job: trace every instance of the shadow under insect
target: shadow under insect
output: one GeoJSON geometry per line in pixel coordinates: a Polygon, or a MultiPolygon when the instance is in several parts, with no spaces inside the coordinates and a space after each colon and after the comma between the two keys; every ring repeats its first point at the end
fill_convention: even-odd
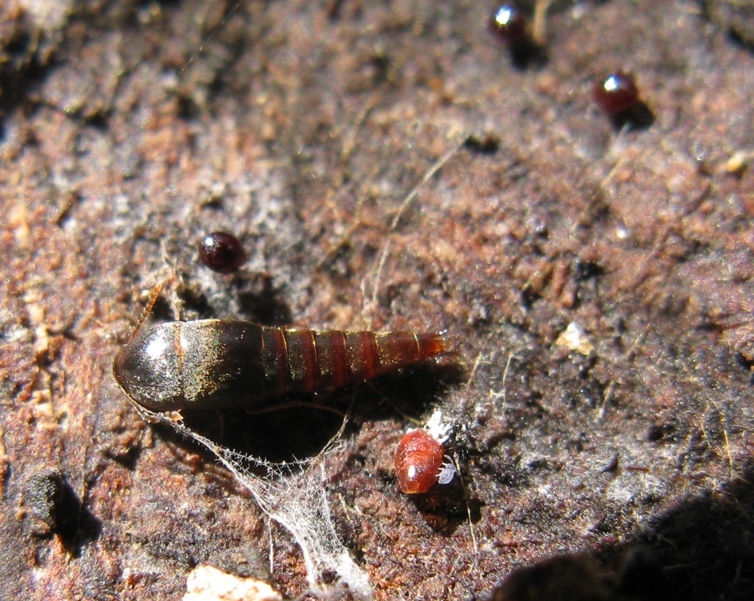
{"type": "Polygon", "coordinates": [[[426,493],[409,496],[410,501],[422,516],[427,524],[434,532],[443,536],[450,536],[459,528],[469,523],[476,524],[481,518],[482,502],[475,496],[470,496],[463,481],[465,474],[457,474],[453,481],[448,485],[436,485],[426,493]]]}
{"type": "Polygon", "coordinates": [[[406,412],[419,414],[435,402],[459,372],[456,367],[429,363],[406,368],[371,380],[314,393],[293,393],[270,399],[253,407],[232,407],[215,410],[187,411],[183,414],[185,426],[200,435],[220,445],[246,455],[277,463],[309,459],[317,455],[339,434],[358,430],[363,422],[394,418],[406,412]]]}

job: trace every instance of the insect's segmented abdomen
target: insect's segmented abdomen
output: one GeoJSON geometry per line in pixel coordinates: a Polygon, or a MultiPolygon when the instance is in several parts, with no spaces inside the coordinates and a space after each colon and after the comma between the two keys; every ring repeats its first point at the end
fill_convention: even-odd
{"type": "Polygon", "coordinates": [[[444,342],[441,336],[436,334],[417,334],[410,332],[329,331],[280,328],[263,328],[265,376],[277,382],[279,394],[294,391],[309,391],[340,386],[344,384],[372,378],[437,355],[444,351],[444,342]]]}
{"type": "Polygon", "coordinates": [[[117,354],[113,366],[115,377],[133,402],[152,411],[177,411],[185,409],[214,409],[235,406],[250,406],[290,392],[308,392],[368,379],[440,354],[444,351],[444,341],[438,334],[416,334],[409,332],[364,332],[318,331],[269,327],[239,320],[198,320],[159,324],[143,330],[117,354]]]}

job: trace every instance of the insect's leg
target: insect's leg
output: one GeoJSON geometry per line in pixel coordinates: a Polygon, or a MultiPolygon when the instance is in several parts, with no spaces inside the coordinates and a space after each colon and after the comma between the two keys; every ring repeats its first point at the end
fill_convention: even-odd
{"type": "Polygon", "coordinates": [[[321,403],[295,400],[291,400],[274,404],[266,407],[255,409],[247,408],[243,410],[250,415],[255,415],[301,407],[329,412],[334,414],[342,418],[346,418],[346,413],[335,408],[321,403]]]}

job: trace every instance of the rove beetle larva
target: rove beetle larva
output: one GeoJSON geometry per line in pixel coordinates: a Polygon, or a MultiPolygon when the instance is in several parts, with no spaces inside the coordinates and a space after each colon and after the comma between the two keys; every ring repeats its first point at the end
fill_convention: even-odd
{"type": "Polygon", "coordinates": [[[263,326],[245,321],[210,319],[183,322],[177,321],[155,325],[141,330],[115,357],[113,368],[115,378],[131,400],[144,408],[157,412],[222,408],[252,405],[271,398],[293,392],[305,393],[369,379],[441,354],[446,350],[441,334],[417,334],[410,332],[327,331],[263,326]]]}

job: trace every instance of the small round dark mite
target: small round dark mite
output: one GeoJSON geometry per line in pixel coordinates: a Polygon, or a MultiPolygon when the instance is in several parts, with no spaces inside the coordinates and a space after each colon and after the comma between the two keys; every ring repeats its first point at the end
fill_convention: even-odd
{"type": "Polygon", "coordinates": [[[502,4],[494,13],[490,21],[490,27],[494,33],[511,46],[528,43],[529,39],[528,22],[526,17],[523,12],[512,4],[502,4]]]}
{"type": "Polygon", "coordinates": [[[213,232],[204,237],[200,245],[200,256],[203,263],[212,270],[221,273],[231,273],[237,271],[240,266],[245,262],[246,256],[241,242],[234,236],[226,232],[213,232]]]}
{"type": "Polygon", "coordinates": [[[602,110],[611,115],[616,115],[633,109],[639,101],[639,92],[632,76],[626,73],[620,71],[610,75],[606,78],[594,88],[593,95],[594,101],[602,110]]]}

